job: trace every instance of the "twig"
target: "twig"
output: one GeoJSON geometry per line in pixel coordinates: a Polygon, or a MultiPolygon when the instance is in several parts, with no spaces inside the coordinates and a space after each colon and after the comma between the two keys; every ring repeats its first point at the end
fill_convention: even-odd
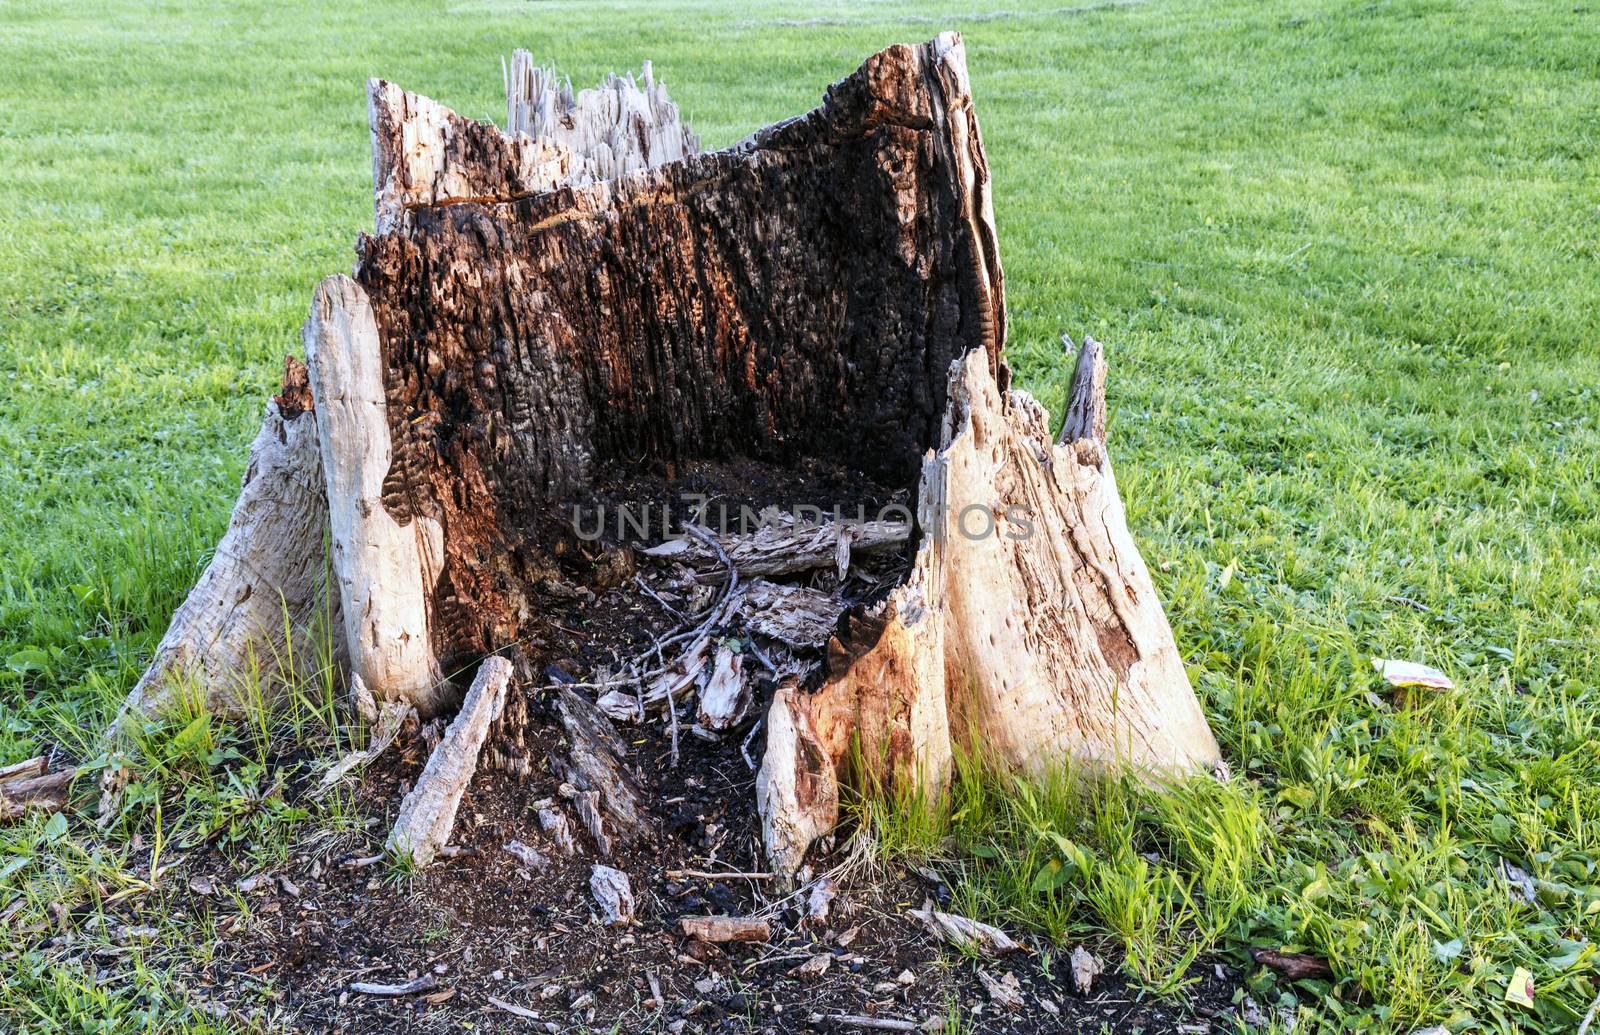
{"type": "Polygon", "coordinates": [[[814,1013],[808,1019],[812,1025],[827,1023],[848,1025],[876,1030],[900,1032],[914,1032],[923,1030],[922,1023],[888,1018],[878,1018],[862,1015],[838,1014],[826,1014],[814,1013]]]}
{"type": "Polygon", "coordinates": [[[642,577],[636,574],[634,578],[635,583],[653,600],[664,609],[681,620],[686,617],[683,613],[674,607],[657,594],[642,577]]]}
{"type": "Polygon", "coordinates": [[[776,879],[777,875],[770,872],[715,872],[692,869],[668,869],[665,874],[671,879],[707,879],[714,880],[731,879],[764,880],[776,879]]]}
{"type": "Polygon", "coordinates": [[[1597,995],[1586,1014],[1584,1019],[1578,1029],[1577,1035],[1586,1035],[1597,1015],[1600,1011],[1600,994],[1597,995]]]}
{"type": "Polygon", "coordinates": [[[758,768],[750,754],[749,749],[752,742],[764,723],[764,717],[758,717],[741,745],[741,754],[748,767],[753,771],[758,768]]]}
{"type": "Polygon", "coordinates": [[[522,1018],[532,1020],[540,1020],[540,1014],[535,1011],[504,1001],[492,995],[487,997],[487,1001],[496,1008],[522,1018]]]}

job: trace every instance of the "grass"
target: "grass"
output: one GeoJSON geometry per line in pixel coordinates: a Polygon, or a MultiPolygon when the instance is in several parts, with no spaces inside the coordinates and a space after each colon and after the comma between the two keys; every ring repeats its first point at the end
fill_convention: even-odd
{"type": "MultiPolygon", "coordinates": [[[[1057,337],[1088,332],[1110,344],[1113,450],[1125,499],[1236,781],[1160,797],[1130,786],[1011,785],[968,769],[951,816],[966,906],[1068,939],[1099,935],[1121,943],[1138,978],[1170,991],[1195,953],[1221,952],[1243,966],[1248,945],[1301,947],[1331,960],[1336,980],[1288,987],[1249,967],[1257,1001],[1301,1011],[1301,1029],[1571,1031],[1597,990],[1600,841],[1600,347],[1600,15],[1582,3],[1409,0],[1061,5],[1022,0],[979,14],[957,4],[825,3],[796,18],[774,3],[605,5],[513,0],[402,5],[11,3],[0,14],[0,162],[10,194],[0,247],[0,763],[58,742],[85,758],[222,531],[252,431],[320,275],[349,266],[352,237],[371,222],[361,80],[381,73],[479,118],[497,115],[498,56],[525,45],[584,82],[649,57],[712,146],[814,104],[822,88],[882,44],[963,29],[992,170],[1012,321],[1010,349],[1022,383],[1057,407],[1067,382],[1057,337]],[[1370,655],[1420,660],[1451,672],[1462,690],[1408,707],[1375,707],[1370,655]],[[1539,881],[1534,903],[1514,903],[1495,869],[1504,858],[1539,881]],[[1505,982],[1522,965],[1537,982],[1533,1009],[1505,1002],[1505,982]]],[[[39,918],[57,889],[99,899],[147,883],[155,819],[176,841],[246,814],[238,845],[287,845],[324,821],[238,804],[271,790],[275,761],[261,737],[204,723],[166,731],[148,751],[147,789],[124,829],[104,840],[39,820],[0,830],[0,904],[22,892],[39,918]]],[[[170,933],[122,957],[103,980],[45,948],[11,955],[0,989],[0,1027],[34,1030],[208,1030],[164,969],[194,944],[170,933]]],[[[338,718],[288,724],[323,745],[338,718]]]]}

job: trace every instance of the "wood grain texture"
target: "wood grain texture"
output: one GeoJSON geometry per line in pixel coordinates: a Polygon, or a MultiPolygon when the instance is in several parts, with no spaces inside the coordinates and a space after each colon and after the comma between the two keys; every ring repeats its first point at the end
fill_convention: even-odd
{"type": "MultiPolygon", "coordinates": [[[[268,403],[260,430],[251,444],[241,486],[227,528],[204,572],[175,613],[149,664],[121,708],[114,730],[125,721],[201,706],[222,717],[240,717],[279,695],[287,682],[315,671],[324,652],[318,633],[339,626],[337,594],[328,590],[323,542],[328,522],[316,425],[305,367],[291,357],[286,362],[282,393],[268,403]]],[[[344,655],[336,648],[336,663],[344,655]]]]}

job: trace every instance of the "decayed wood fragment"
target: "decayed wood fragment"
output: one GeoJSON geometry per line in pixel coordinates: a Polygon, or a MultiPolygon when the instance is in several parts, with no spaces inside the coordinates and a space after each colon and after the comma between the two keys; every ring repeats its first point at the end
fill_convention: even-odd
{"type": "Polygon", "coordinates": [[[839,618],[847,606],[838,596],[799,585],[780,584],[756,578],[747,585],[740,607],[740,619],[751,631],[799,649],[809,650],[824,646],[834,634],[839,618]]]}
{"type": "Polygon", "coordinates": [[[724,643],[718,647],[710,675],[700,693],[696,720],[705,729],[719,731],[731,728],[741,721],[749,704],[750,692],[745,680],[743,656],[724,643]]]}
{"type": "Polygon", "coordinates": [[[767,748],[756,782],[757,805],[762,819],[763,845],[774,867],[787,875],[796,872],[811,842],[834,827],[838,817],[839,797],[834,765],[812,730],[809,715],[793,684],[778,687],[766,717],[767,748]]]}
{"type": "Polygon", "coordinates": [[[207,567],[174,615],[146,670],[123,704],[114,729],[123,721],[200,707],[222,717],[241,717],[264,697],[270,703],[286,682],[310,674],[320,662],[317,631],[338,624],[337,597],[326,587],[323,539],[328,523],[316,425],[305,367],[292,357],[287,358],[281,394],[268,403],[260,430],[252,441],[240,491],[226,530],[207,567]]]}
{"type": "Polygon", "coordinates": [[[600,909],[602,923],[607,926],[614,926],[628,923],[633,918],[636,906],[630,883],[626,874],[614,868],[600,864],[592,864],[590,883],[591,893],[600,909]]]}
{"type": "Polygon", "coordinates": [[[1021,950],[1022,946],[999,928],[979,921],[934,909],[931,905],[925,905],[922,910],[910,910],[909,915],[919,920],[936,937],[960,949],[976,951],[987,956],[998,956],[1021,950]]]}
{"type": "Polygon", "coordinates": [[[742,917],[720,916],[682,917],[679,922],[680,931],[685,936],[713,943],[744,942],[760,943],[770,941],[772,929],[767,921],[742,917]]]}
{"type": "Polygon", "coordinates": [[[77,769],[66,769],[53,773],[33,770],[34,760],[29,760],[27,767],[0,782],[0,822],[7,822],[21,818],[30,811],[57,811],[66,807],[71,784],[77,775],[77,769]]]}
{"type": "Polygon", "coordinates": [[[506,659],[496,656],[484,660],[458,714],[434,750],[411,792],[406,795],[386,844],[388,852],[410,859],[418,868],[428,865],[450,839],[460,801],[477,767],[478,756],[492,722],[500,716],[513,668],[506,659]]]}
{"type": "Polygon", "coordinates": [[[557,712],[569,736],[567,760],[557,759],[557,773],[578,789],[574,805],[604,856],[612,853],[611,839],[606,830],[607,816],[613,831],[628,840],[645,830],[645,812],[638,783],[623,761],[628,750],[607,718],[590,702],[574,691],[562,689],[557,700],[557,712]]]}
{"type": "Polygon", "coordinates": [[[560,811],[552,807],[538,809],[537,816],[541,829],[556,845],[563,855],[570,857],[575,853],[576,846],[572,836],[569,822],[560,811]]]}

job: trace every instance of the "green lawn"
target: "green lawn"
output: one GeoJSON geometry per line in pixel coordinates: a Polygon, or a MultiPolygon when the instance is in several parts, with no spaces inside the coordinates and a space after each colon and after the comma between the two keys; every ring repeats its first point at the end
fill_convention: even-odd
{"type": "MultiPolygon", "coordinates": [[[[1573,1031],[1600,985],[1600,565],[1600,8],[1590,1],[1116,2],[1077,7],[1013,0],[986,14],[955,4],[834,3],[797,14],[774,4],[479,2],[413,4],[6,2],[0,9],[0,169],[8,186],[0,253],[0,764],[57,741],[86,754],[222,531],[251,437],[321,275],[349,268],[354,235],[372,224],[363,79],[381,74],[476,117],[501,117],[499,57],[522,45],[583,84],[648,58],[711,147],[815,104],[823,88],[883,44],[963,31],[994,182],[1012,325],[1010,351],[1022,383],[1056,407],[1067,379],[1058,336],[1091,333],[1110,347],[1113,455],[1129,510],[1236,781],[1160,803],[1134,790],[995,792],[993,782],[964,788],[954,825],[969,870],[968,905],[1070,939],[1106,931],[1151,986],[1169,987],[1190,949],[1244,967],[1263,1007],[1300,1004],[1303,1030],[1449,1024],[1453,1031],[1573,1031]],[[1463,689],[1407,707],[1372,699],[1371,655],[1419,660],[1451,672],[1463,689]],[[1248,966],[1250,946],[1301,947],[1331,960],[1336,981],[1287,986],[1248,966]],[[1515,902],[1495,869],[1502,857],[1538,880],[1534,903],[1515,902]],[[1532,1008],[1504,1001],[1514,967],[1535,978],[1532,1008]]],[[[147,1013],[200,1027],[158,972],[171,944],[126,956],[97,983],[44,949],[0,950],[0,1029],[102,1016],[131,1031],[147,1013]]],[[[68,832],[33,821],[0,831],[0,909],[15,895],[127,869],[120,842],[99,843],[75,822],[68,832]]],[[[203,782],[228,787],[227,762],[203,782]]]]}

